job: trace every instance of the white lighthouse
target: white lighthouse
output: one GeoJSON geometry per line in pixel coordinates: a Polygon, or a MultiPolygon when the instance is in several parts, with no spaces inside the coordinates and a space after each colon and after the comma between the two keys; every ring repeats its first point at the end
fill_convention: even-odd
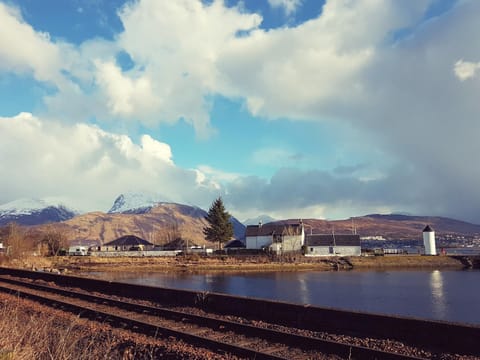
{"type": "Polygon", "coordinates": [[[428,225],[427,225],[423,231],[423,239],[425,251],[425,255],[436,255],[435,233],[432,228],[428,225]]]}

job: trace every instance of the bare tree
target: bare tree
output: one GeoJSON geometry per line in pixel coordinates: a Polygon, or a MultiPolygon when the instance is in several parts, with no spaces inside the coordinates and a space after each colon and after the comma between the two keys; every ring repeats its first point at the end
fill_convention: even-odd
{"type": "Polygon", "coordinates": [[[153,243],[157,245],[165,245],[170,243],[176,240],[181,240],[182,236],[177,220],[172,222],[167,224],[159,230],[154,233],[154,239],[153,243]]]}
{"type": "Polygon", "coordinates": [[[21,226],[16,223],[12,222],[7,225],[7,229],[5,237],[5,241],[6,253],[10,258],[15,258],[15,259],[23,257],[26,253],[28,251],[32,249],[32,245],[27,239],[25,231],[21,226]]]}
{"type": "Polygon", "coordinates": [[[51,226],[48,226],[46,231],[41,241],[42,243],[46,245],[48,250],[48,254],[53,256],[57,256],[62,249],[66,248],[68,244],[66,235],[60,230],[51,226]]]}

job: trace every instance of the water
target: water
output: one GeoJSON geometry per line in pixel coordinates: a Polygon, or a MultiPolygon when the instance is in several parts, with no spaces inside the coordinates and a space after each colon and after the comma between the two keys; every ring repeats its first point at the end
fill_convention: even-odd
{"type": "Polygon", "coordinates": [[[90,275],[104,279],[152,286],[205,291],[276,300],[327,307],[331,307],[369,312],[475,324],[480,325],[480,271],[441,270],[395,271],[295,272],[245,273],[239,274],[226,273],[202,274],[156,273],[90,273],[90,275]]]}

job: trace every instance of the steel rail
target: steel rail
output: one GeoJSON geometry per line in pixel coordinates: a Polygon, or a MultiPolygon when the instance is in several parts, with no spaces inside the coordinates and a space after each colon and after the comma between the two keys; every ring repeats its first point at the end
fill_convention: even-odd
{"type": "MultiPolygon", "coordinates": [[[[417,357],[378,350],[365,347],[316,338],[293,334],[288,332],[269,329],[206,316],[196,315],[184,312],[113,299],[64,289],[17,280],[0,276],[0,281],[15,285],[29,288],[34,290],[52,293],[63,296],[116,307],[124,310],[133,311],[140,314],[148,314],[158,316],[172,320],[178,320],[185,321],[217,331],[230,331],[250,337],[278,343],[303,350],[318,351],[322,353],[354,359],[422,359],[417,357]]],[[[84,316],[93,312],[94,317],[105,319],[114,319],[116,323],[127,324],[136,331],[149,334],[153,333],[176,337],[192,343],[200,344],[213,350],[217,349],[242,356],[251,357],[258,359],[281,359],[283,358],[268,353],[250,349],[245,346],[234,345],[176,329],[166,328],[151,324],[88,308],[62,301],[49,298],[43,298],[41,296],[21,291],[22,296],[26,296],[38,301],[42,299],[42,303],[53,303],[69,309],[84,316]]],[[[0,290],[18,292],[14,290],[1,286],[0,290]]]]}

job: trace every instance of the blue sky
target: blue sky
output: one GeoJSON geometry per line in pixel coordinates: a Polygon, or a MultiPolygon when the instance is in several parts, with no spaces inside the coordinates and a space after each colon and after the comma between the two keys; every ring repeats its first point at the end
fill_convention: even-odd
{"type": "Polygon", "coordinates": [[[480,148],[476,141],[480,60],[477,17],[480,5],[477,1],[431,0],[390,1],[246,0],[210,1],[182,0],[176,1],[34,0],[0,2],[0,186],[0,204],[26,197],[57,199],[82,211],[108,210],[116,196],[126,191],[153,192],[164,199],[206,207],[218,196],[222,196],[230,212],[241,220],[265,214],[278,218],[343,218],[375,212],[407,212],[415,214],[443,215],[480,222],[476,210],[480,204],[475,185],[480,179],[476,156],[480,148]]]}

